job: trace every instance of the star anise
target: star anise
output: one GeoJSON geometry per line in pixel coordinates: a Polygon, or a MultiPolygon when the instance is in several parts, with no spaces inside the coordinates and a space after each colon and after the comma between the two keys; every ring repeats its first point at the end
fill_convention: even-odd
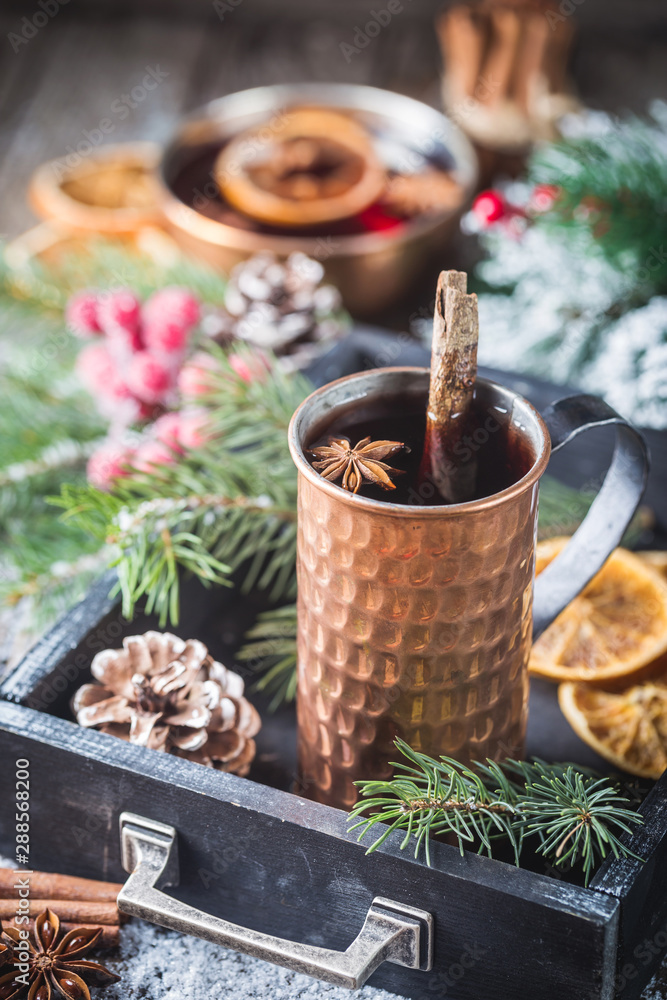
{"type": "MultiPolygon", "coordinates": [[[[58,916],[48,908],[36,918],[33,933],[35,945],[28,941],[28,968],[25,972],[15,963],[12,971],[0,976],[0,1000],[11,1000],[25,996],[30,1000],[59,1000],[63,997],[67,1000],[91,1000],[87,980],[100,987],[117,981],[121,978],[99,963],[83,959],[94,947],[102,933],[101,928],[79,927],[71,929],[59,939],[60,923],[58,916]]],[[[16,926],[3,929],[2,940],[11,950],[14,963],[24,954],[22,950],[19,956],[18,947],[21,937],[16,926]]]]}
{"type": "Polygon", "coordinates": [[[396,488],[390,476],[402,474],[403,470],[395,469],[381,460],[399,451],[406,446],[401,442],[388,440],[372,441],[370,436],[359,441],[353,448],[347,439],[330,437],[328,444],[311,450],[311,454],[318,460],[312,463],[325,479],[335,482],[342,478],[341,487],[356,494],[364,481],[389,490],[396,488]]]}

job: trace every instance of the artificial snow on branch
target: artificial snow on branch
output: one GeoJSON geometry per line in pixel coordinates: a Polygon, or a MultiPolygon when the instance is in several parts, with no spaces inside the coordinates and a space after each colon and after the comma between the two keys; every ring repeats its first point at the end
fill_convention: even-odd
{"type": "Polygon", "coordinates": [[[563,123],[568,137],[562,142],[542,145],[534,154],[526,179],[480,195],[464,224],[478,232],[489,257],[477,267],[481,337],[479,347],[479,363],[509,371],[521,371],[597,393],[641,427],[667,427],[667,105],[655,101],[648,121],[631,118],[622,122],[599,112],[569,118],[563,123]]]}

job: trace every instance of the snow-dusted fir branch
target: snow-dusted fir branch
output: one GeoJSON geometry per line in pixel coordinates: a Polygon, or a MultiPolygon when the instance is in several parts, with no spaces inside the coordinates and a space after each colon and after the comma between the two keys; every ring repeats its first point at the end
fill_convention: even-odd
{"type": "Polygon", "coordinates": [[[357,781],[362,798],[350,812],[351,829],[360,829],[359,840],[371,831],[380,833],[367,852],[376,850],[394,830],[406,831],[400,848],[405,849],[414,838],[416,858],[422,848],[430,865],[430,839],[439,834],[454,834],[463,855],[465,847],[492,856],[495,839],[510,843],[518,866],[526,839],[536,838],[536,850],[556,866],[581,865],[587,885],[597,864],[611,852],[615,857],[639,857],[620,839],[643,821],[641,815],[630,808],[630,801],[609,778],[601,778],[568,764],[550,764],[540,761],[475,764],[473,769],[444,756],[437,760],[416,751],[399,738],[394,744],[404,759],[394,764],[396,775],[389,780],[357,781]],[[386,824],[383,830],[374,830],[380,824],[386,824]]]}
{"type": "Polygon", "coordinates": [[[566,121],[568,136],[563,142],[541,146],[530,163],[526,180],[514,183],[499,191],[509,208],[509,219],[491,223],[479,236],[488,256],[478,267],[480,324],[479,362],[502,369],[526,372],[603,395],[619,411],[642,426],[667,427],[667,215],[667,104],[654,102],[649,120],[618,120],[598,112],[566,121]],[[552,192],[550,208],[536,210],[532,198],[539,189],[552,192]]]}
{"type": "Polygon", "coordinates": [[[50,473],[71,469],[72,466],[83,465],[98,446],[101,439],[84,442],[67,439],[63,439],[46,446],[36,458],[11,463],[0,470],[0,489],[25,483],[27,480],[50,473]]]}
{"type": "MultiPolygon", "coordinates": [[[[245,496],[230,497],[212,494],[206,494],[201,496],[193,495],[181,498],[157,498],[143,502],[133,510],[124,505],[112,521],[118,531],[107,536],[108,544],[122,544],[130,540],[135,533],[143,531],[147,522],[153,521],[155,531],[161,531],[168,526],[169,518],[173,516],[179,518],[184,514],[204,510],[206,523],[211,524],[216,516],[230,509],[239,509],[252,514],[270,512],[277,513],[269,496],[263,496],[252,498],[245,496]]],[[[296,521],[296,511],[279,511],[280,516],[287,521],[296,521]]]]}

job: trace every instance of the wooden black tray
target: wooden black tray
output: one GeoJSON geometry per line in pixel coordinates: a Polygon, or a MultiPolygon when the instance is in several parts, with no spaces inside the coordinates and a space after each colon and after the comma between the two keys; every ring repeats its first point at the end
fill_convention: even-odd
{"type": "MultiPolygon", "coordinates": [[[[143,615],[128,624],[108,595],[111,581],[107,577],[94,586],[85,600],[34,647],[0,690],[0,852],[14,856],[14,761],[28,758],[31,772],[31,866],[122,881],[118,823],[124,810],[175,826],[179,835],[182,883],[174,895],[205,910],[267,933],[333,948],[345,948],[358,933],[373,896],[386,896],[433,913],[436,925],[435,964],[430,974],[383,964],[369,981],[409,997],[455,996],[460,1000],[553,1000],[600,1000],[637,998],[661,959],[667,914],[667,777],[658,782],[641,805],[646,823],[633,838],[632,847],[646,861],[606,861],[589,889],[556,875],[542,860],[533,859],[530,871],[466,853],[441,842],[433,845],[433,868],[399,849],[400,835],[393,835],[374,856],[348,832],[343,812],[304,800],[291,791],[295,777],[295,730],[293,709],[265,716],[256,759],[248,779],[220,773],[74,725],[67,705],[74,690],[89,679],[89,663],[96,652],[157,624],[143,615]]],[[[180,635],[201,637],[217,657],[228,663],[262,603],[260,594],[243,599],[226,591],[206,591],[193,581],[184,590],[180,635]]],[[[533,684],[528,750],[547,758],[596,763],[559,714],[551,685],[533,684]]],[[[412,344],[367,331],[318,364],[312,377],[324,382],[356,367],[424,362],[426,353],[412,344]]],[[[554,388],[515,379],[510,383],[542,406],[548,400],[537,396],[554,388]]]]}

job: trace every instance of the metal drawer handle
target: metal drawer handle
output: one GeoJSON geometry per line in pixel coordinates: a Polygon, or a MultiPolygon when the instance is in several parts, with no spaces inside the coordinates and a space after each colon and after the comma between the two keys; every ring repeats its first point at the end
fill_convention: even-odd
{"type": "Polygon", "coordinates": [[[425,911],[380,897],[374,899],[367,913],[363,927],[346,951],[341,952],[291,941],[243,927],[196,909],[162,892],[162,887],[179,885],[179,868],[176,830],[172,827],[131,813],[123,813],[120,818],[121,854],[122,863],[129,876],[118,897],[118,907],[122,911],[160,925],[210,941],[340,986],[355,989],[361,986],[382,962],[386,961],[427,972],[432,968],[433,917],[425,911]]]}

